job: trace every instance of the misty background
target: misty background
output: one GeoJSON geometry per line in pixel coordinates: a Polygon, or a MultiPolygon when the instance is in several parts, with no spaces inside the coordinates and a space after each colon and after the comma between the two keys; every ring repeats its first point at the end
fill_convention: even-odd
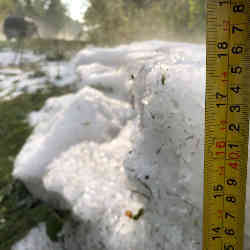
{"type": "Polygon", "coordinates": [[[2,28],[2,23],[5,17],[10,13],[18,15],[31,17],[38,24],[40,33],[42,38],[54,38],[76,40],[85,40],[95,45],[115,45],[128,42],[152,39],[179,40],[193,42],[203,41],[205,29],[205,0],[180,0],[176,1],[170,0],[79,0],[34,0],[0,0],[0,22],[2,28]]]}

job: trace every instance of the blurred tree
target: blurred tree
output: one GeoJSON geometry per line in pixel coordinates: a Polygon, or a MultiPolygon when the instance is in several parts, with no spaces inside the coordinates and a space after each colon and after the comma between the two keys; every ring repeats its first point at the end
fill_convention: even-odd
{"type": "Polygon", "coordinates": [[[64,26],[65,20],[68,20],[68,17],[66,15],[66,6],[59,0],[0,0],[0,14],[2,19],[11,12],[16,15],[27,16],[33,18],[39,22],[44,24],[51,28],[56,32],[57,32],[64,26]]]}
{"type": "Polygon", "coordinates": [[[117,38],[121,35],[119,27],[121,27],[124,19],[125,15],[123,11],[123,0],[90,0],[89,2],[92,8],[88,8],[85,15],[85,23],[89,28],[89,36],[91,40],[97,43],[105,40],[108,44],[114,44],[118,42],[117,38]]]}
{"type": "Polygon", "coordinates": [[[3,20],[5,16],[9,14],[10,12],[14,12],[15,10],[15,0],[0,0],[0,17],[1,21],[3,20]]]}
{"type": "Polygon", "coordinates": [[[62,3],[60,0],[52,0],[49,2],[51,3],[47,5],[45,9],[45,13],[41,15],[47,22],[48,24],[52,25],[57,29],[59,30],[60,29],[64,26],[65,21],[67,17],[66,14],[66,7],[62,3]]]}
{"type": "Polygon", "coordinates": [[[164,38],[168,38],[169,34],[188,36],[192,37],[196,34],[200,34],[204,33],[205,21],[205,0],[180,0],[176,1],[170,0],[97,0],[89,0],[89,6],[84,17],[85,24],[88,28],[88,34],[91,42],[97,43],[116,44],[120,42],[126,42],[139,39],[164,38]]]}
{"type": "Polygon", "coordinates": [[[204,30],[205,24],[205,7],[206,1],[204,0],[189,0],[189,11],[190,15],[189,22],[189,29],[192,31],[197,29],[202,30],[204,30]]]}
{"type": "MultiPolygon", "coordinates": [[[[150,6],[153,2],[152,0],[124,0],[124,3],[126,3],[126,5],[134,4],[137,8],[145,8],[150,6]]],[[[157,1],[159,0],[154,0],[157,1]]]]}

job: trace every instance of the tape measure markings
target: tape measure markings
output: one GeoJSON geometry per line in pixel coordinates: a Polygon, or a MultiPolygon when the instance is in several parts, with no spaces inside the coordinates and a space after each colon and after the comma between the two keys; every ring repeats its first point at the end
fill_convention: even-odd
{"type": "Polygon", "coordinates": [[[248,147],[248,135],[247,78],[249,78],[249,65],[250,59],[247,45],[250,35],[248,30],[249,24],[249,18],[248,11],[250,7],[248,0],[229,0],[225,1],[213,0],[208,0],[207,37],[207,69],[206,74],[207,78],[206,93],[205,126],[205,156],[204,179],[204,198],[203,229],[203,250],[239,250],[243,249],[244,207],[245,201],[246,173],[248,147]]]}

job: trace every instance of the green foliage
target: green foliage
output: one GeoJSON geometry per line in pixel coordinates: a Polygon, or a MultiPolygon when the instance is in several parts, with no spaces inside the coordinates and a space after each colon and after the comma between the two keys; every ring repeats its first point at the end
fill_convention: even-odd
{"type": "Polygon", "coordinates": [[[205,20],[205,0],[179,0],[177,1],[169,0],[111,0],[107,1],[103,0],[89,0],[90,5],[84,17],[85,23],[89,29],[88,33],[90,41],[97,44],[103,44],[112,45],[135,40],[148,39],[169,39],[170,34],[178,37],[180,35],[192,38],[198,34],[204,34],[205,20]]]}
{"type": "Polygon", "coordinates": [[[65,211],[53,210],[53,214],[52,212],[47,220],[46,218],[46,232],[49,237],[52,241],[58,241],[58,234],[62,229],[64,225],[65,222],[69,219],[71,214],[70,211],[66,210],[65,211]]]}
{"type": "Polygon", "coordinates": [[[197,29],[202,30],[202,28],[204,32],[205,22],[205,17],[206,1],[204,0],[189,0],[189,10],[190,16],[188,25],[190,30],[194,30],[197,29]]]}
{"type": "Polygon", "coordinates": [[[47,18],[51,19],[53,16],[53,19],[60,18],[56,20],[58,23],[62,21],[61,18],[64,18],[66,12],[66,8],[64,4],[59,0],[52,0],[54,1],[48,0],[34,0],[36,1],[28,0],[11,0],[15,2],[16,10],[16,12],[20,14],[20,15],[35,16],[47,18]]]}
{"type": "Polygon", "coordinates": [[[1,239],[0,244],[0,249],[10,250],[13,244],[17,241],[25,237],[28,232],[34,227],[43,222],[46,224],[46,230],[47,234],[52,241],[58,241],[58,234],[62,229],[64,224],[70,217],[70,212],[66,210],[67,211],[58,211],[49,206],[43,202],[35,198],[30,194],[26,188],[20,181],[16,180],[7,186],[4,191],[2,188],[0,191],[0,196],[2,199],[0,202],[0,235],[1,239]]]}
{"type": "Polygon", "coordinates": [[[15,10],[15,1],[13,0],[0,0],[0,21],[4,21],[3,20],[8,13],[10,13],[10,12],[15,10]]]}
{"type": "Polygon", "coordinates": [[[9,250],[14,243],[22,238],[34,227],[41,222],[45,222],[47,227],[46,228],[52,240],[57,240],[57,234],[62,228],[64,221],[68,218],[69,212],[60,212],[56,211],[43,202],[33,197],[21,182],[13,179],[11,174],[12,172],[14,159],[22,147],[32,130],[27,121],[27,115],[32,111],[39,110],[47,99],[52,96],[59,96],[65,94],[70,93],[69,87],[60,88],[52,86],[45,90],[30,94],[23,94],[12,100],[8,101],[0,101],[0,134],[1,138],[0,143],[0,213],[0,249],[9,250]]]}
{"type": "Polygon", "coordinates": [[[106,41],[110,44],[114,44],[118,42],[117,38],[121,35],[119,29],[124,21],[123,19],[125,16],[123,12],[122,3],[123,5],[123,0],[113,0],[109,1],[103,0],[89,0],[92,7],[87,10],[85,17],[86,22],[87,26],[91,27],[91,30],[89,32],[90,39],[94,42],[97,43],[102,40],[106,41]]]}
{"type": "MultiPolygon", "coordinates": [[[[56,29],[60,29],[64,26],[66,18],[66,8],[62,3],[60,0],[54,0],[50,2],[47,9],[45,9],[43,14],[41,16],[47,23],[49,25],[53,25],[56,29]]],[[[36,2],[38,1],[34,1],[34,3],[36,2]]]]}

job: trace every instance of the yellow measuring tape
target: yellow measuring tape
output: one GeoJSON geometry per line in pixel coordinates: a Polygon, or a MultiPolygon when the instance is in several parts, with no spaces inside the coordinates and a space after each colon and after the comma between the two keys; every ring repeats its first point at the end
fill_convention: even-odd
{"type": "Polygon", "coordinates": [[[208,0],[207,7],[207,41],[206,90],[205,131],[205,155],[204,178],[203,235],[203,250],[243,250],[245,201],[248,149],[248,133],[249,129],[248,116],[248,93],[250,86],[250,51],[249,47],[250,41],[250,0],[208,0]]]}

